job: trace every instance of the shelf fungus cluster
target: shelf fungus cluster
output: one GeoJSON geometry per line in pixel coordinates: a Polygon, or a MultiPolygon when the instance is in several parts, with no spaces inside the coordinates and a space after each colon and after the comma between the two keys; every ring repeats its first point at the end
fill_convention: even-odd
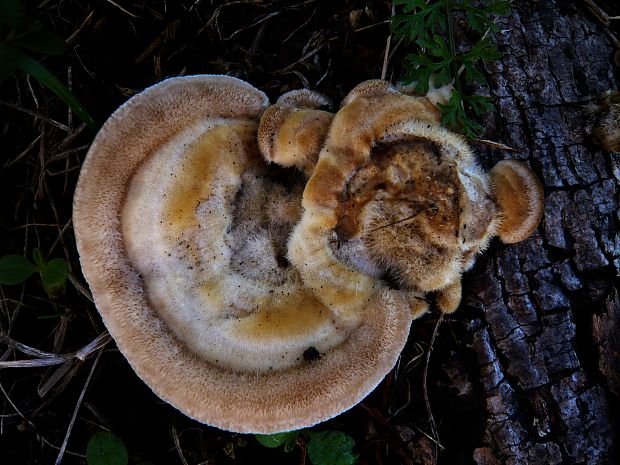
{"type": "Polygon", "coordinates": [[[542,188],[527,166],[511,160],[498,163],[488,175],[479,167],[465,141],[440,126],[436,102],[446,97],[437,92],[423,98],[407,95],[385,81],[367,81],[354,88],[336,114],[321,110],[329,102],[320,94],[305,90],[286,93],[271,107],[265,94],[244,82],[228,76],[195,76],[169,79],[132,98],[111,116],[98,134],[84,162],[74,200],[74,225],[83,270],[106,326],[138,375],[163,399],[198,421],[232,431],[270,433],[301,428],[328,419],[356,404],[374,388],[393,367],[407,339],[411,321],[424,313],[433,299],[443,312],[453,312],[460,303],[462,274],[495,235],[508,244],[526,238],[537,226],[542,213],[542,188]]]}

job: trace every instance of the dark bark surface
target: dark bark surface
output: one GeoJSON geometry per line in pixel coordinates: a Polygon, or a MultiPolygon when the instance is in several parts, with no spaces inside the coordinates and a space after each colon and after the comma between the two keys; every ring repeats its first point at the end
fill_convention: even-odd
{"type": "MultiPolygon", "coordinates": [[[[498,140],[519,150],[513,156],[527,162],[543,180],[547,201],[542,225],[532,238],[512,246],[496,245],[480,260],[466,283],[463,306],[468,328],[457,357],[444,363],[444,371],[451,377],[463,403],[477,398],[483,409],[483,430],[472,455],[477,465],[514,464],[546,465],[618,463],[615,449],[620,379],[620,308],[617,290],[617,273],[620,262],[620,235],[618,231],[618,196],[620,177],[620,154],[605,153],[591,143],[586,135],[591,119],[586,108],[604,91],[619,87],[612,63],[613,49],[603,30],[581,10],[562,1],[515,1],[512,15],[501,22],[502,32],[495,35],[506,55],[487,68],[492,95],[498,96],[497,113],[487,124],[488,132],[498,140]],[[469,372],[471,379],[454,378],[454,373],[469,372]]],[[[481,159],[491,165],[504,155],[480,148],[481,159]]]]}

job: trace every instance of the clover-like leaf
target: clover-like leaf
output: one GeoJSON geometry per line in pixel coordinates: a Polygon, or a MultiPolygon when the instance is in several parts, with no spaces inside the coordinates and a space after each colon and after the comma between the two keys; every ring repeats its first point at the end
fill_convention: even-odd
{"type": "Polygon", "coordinates": [[[34,262],[39,268],[39,269],[45,265],[45,261],[44,260],[41,252],[39,248],[38,247],[33,250],[32,254],[34,262]]]}
{"type": "Polygon", "coordinates": [[[124,445],[120,439],[113,434],[108,432],[98,432],[91,437],[87,445],[86,454],[87,465],[128,465],[128,454],[124,445]]]}
{"type": "Polygon", "coordinates": [[[324,431],[317,433],[311,433],[307,448],[308,456],[314,465],[352,465],[356,463],[358,457],[352,450],[355,445],[353,438],[343,432],[337,431],[324,431]]]}
{"type": "Polygon", "coordinates": [[[56,258],[44,264],[40,271],[42,282],[47,293],[51,296],[57,296],[64,293],[69,272],[68,266],[65,260],[61,258],[56,258]]]}
{"type": "Polygon", "coordinates": [[[19,284],[25,280],[39,269],[26,258],[20,255],[7,255],[0,258],[0,284],[9,285],[19,284]]]}
{"type": "Polygon", "coordinates": [[[282,445],[284,445],[285,452],[290,452],[293,448],[299,435],[299,431],[289,431],[291,432],[286,432],[267,435],[259,434],[255,435],[257,440],[263,445],[269,448],[276,448],[282,445]]]}

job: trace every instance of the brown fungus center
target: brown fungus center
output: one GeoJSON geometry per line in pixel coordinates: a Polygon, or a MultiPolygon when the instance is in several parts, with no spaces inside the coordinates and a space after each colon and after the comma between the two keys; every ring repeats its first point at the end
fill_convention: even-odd
{"type": "Polygon", "coordinates": [[[381,142],[374,147],[367,163],[355,172],[345,185],[337,212],[338,221],[335,230],[338,239],[337,247],[348,241],[358,239],[372,250],[373,259],[381,269],[383,249],[381,245],[387,237],[399,243],[403,258],[410,260],[424,260],[430,257],[428,247],[420,251],[419,243],[423,241],[439,251],[457,246],[459,225],[459,183],[455,163],[443,156],[440,147],[431,141],[407,137],[396,142],[381,142]]]}
{"type": "Polygon", "coordinates": [[[336,230],[340,240],[348,240],[354,237],[373,235],[374,232],[398,224],[405,223],[412,229],[412,225],[420,221],[424,221],[441,236],[453,237],[459,221],[458,201],[458,180],[454,163],[443,159],[440,148],[432,142],[414,140],[391,143],[380,143],[373,149],[370,161],[358,170],[347,183],[342,195],[342,202],[338,209],[338,222],[336,230]],[[368,224],[364,217],[369,204],[377,204],[386,217],[379,223],[368,224]],[[410,215],[401,216],[404,211],[410,215]]]}

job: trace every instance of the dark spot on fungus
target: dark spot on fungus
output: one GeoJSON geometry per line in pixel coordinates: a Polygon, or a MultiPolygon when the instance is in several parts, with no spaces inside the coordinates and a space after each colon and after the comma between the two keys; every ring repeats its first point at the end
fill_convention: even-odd
{"type": "Polygon", "coordinates": [[[312,346],[310,347],[304,351],[303,356],[305,361],[311,362],[319,360],[321,358],[321,354],[320,353],[315,347],[312,346]]]}

